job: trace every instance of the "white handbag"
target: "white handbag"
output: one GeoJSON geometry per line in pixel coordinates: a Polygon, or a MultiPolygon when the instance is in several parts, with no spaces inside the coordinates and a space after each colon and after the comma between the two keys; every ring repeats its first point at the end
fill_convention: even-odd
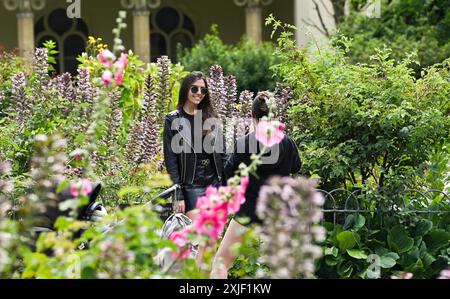
{"type": "MultiPolygon", "coordinates": [[[[179,213],[178,192],[179,185],[176,185],[169,189],[173,194],[172,199],[173,197],[172,205],[173,203],[173,213],[166,219],[160,232],[161,238],[168,240],[173,232],[183,229],[192,224],[192,220],[183,213],[179,213]]],[[[169,248],[162,248],[158,253],[156,258],[156,262],[159,266],[163,268],[167,267],[171,267],[171,272],[176,272],[180,270],[180,266],[178,262],[173,265],[175,258],[172,252],[169,248]]],[[[189,258],[195,258],[197,254],[198,250],[198,244],[190,244],[189,258]]],[[[167,190],[161,194],[167,195],[167,190]]]]}

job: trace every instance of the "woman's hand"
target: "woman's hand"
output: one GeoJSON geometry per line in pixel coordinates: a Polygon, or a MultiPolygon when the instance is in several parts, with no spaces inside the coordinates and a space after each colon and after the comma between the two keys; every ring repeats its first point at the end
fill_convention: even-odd
{"type": "Polygon", "coordinates": [[[178,203],[178,212],[184,214],[185,214],[185,201],[183,200],[179,200],[178,203]]]}

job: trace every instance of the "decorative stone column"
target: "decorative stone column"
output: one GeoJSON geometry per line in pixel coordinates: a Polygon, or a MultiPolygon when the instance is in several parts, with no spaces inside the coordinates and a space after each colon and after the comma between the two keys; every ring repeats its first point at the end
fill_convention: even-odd
{"type": "Polygon", "coordinates": [[[162,0],[121,0],[122,6],[126,9],[133,9],[133,25],[134,47],[134,52],[145,62],[150,62],[151,57],[150,48],[150,12],[149,8],[152,9],[158,8],[162,0]]]}
{"type": "Polygon", "coordinates": [[[33,54],[34,46],[35,48],[34,29],[34,15],[33,10],[42,10],[45,6],[45,0],[3,0],[4,7],[9,11],[17,11],[18,29],[18,47],[21,55],[27,58],[31,58],[33,54]]]}
{"type": "Polygon", "coordinates": [[[234,0],[234,3],[238,6],[242,6],[240,7],[246,6],[246,37],[258,43],[262,43],[262,6],[268,5],[272,3],[272,0],[234,0]]]}

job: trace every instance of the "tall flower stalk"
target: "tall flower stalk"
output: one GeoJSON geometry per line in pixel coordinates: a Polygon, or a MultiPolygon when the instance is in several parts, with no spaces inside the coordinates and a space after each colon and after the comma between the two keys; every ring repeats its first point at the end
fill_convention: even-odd
{"type": "Polygon", "coordinates": [[[226,143],[228,148],[232,148],[232,147],[236,141],[237,135],[237,126],[240,121],[236,102],[237,98],[237,85],[235,76],[229,76],[224,77],[224,82],[226,90],[226,96],[225,100],[226,100],[224,107],[225,107],[225,113],[226,117],[224,125],[225,125],[225,133],[226,143]]]}
{"type": "Polygon", "coordinates": [[[240,120],[237,125],[237,134],[236,138],[239,138],[249,133],[251,128],[252,122],[252,113],[251,113],[253,97],[254,97],[254,93],[246,90],[242,91],[239,97],[239,108],[240,106],[239,114],[240,120]]]}
{"type": "Polygon", "coordinates": [[[3,161],[0,160],[0,278],[10,278],[11,265],[16,260],[14,256],[15,248],[13,248],[18,238],[17,234],[14,230],[14,224],[8,221],[9,211],[13,208],[11,205],[10,196],[13,190],[13,182],[9,177],[11,173],[11,166],[9,162],[3,161]]]}
{"type": "Polygon", "coordinates": [[[275,116],[278,120],[286,125],[286,128],[288,132],[291,130],[290,122],[289,120],[288,111],[289,107],[293,100],[293,96],[291,88],[277,83],[276,89],[275,92],[275,96],[277,104],[277,108],[275,112],[275,116]]]}
{"type": "Polygon", "coordinates": [[[162,124],[164,119],[164,115],[168,112],[172,104],[171,87],[170,81],[171,69],[171,60],[166,56],[162,56],[157,59],[157,78],[154,91],[156,97],[155,108],[158,113],[156,115],[158,124],[162,124]]]}
{"type": "Polygon", "coordinates": [[[92,118],[93,105],[97,98],[99,93],[98,89],[91,83],[90,73],[88,68],[79,68],[78,71],[77,81],[75,91],[75,101],[80,108],[79,113],[79,121],[76,130],[79,132],[84,132],[87,128],[91,122],[92,118]]]}
{"type": "Polygon", "coordinates": [[[241,121],[236,102],[237,100],[237,89],[236,78],[233,76],[224,76],[222,68],[220,65],[213,65],[210,69],[210,77],[208,81],[209,92],[212,104],[220,119],[227,146],[231,148],[239,134],[241,121]]]}
{"type": "Polygon", "coordinates": [[[30,101],[25,92],[26,82],[26,78],[24,73],[20,72],[13,75],[12,79],[12,83],[11,96],[14,107],[15,115],[15,120],[19,125],[19,127],[23,127],[27,120],[32,109],[32,105],[30,101]]]}
{"type": "Polygon", "coordinates": [[[273,177],[267,184],[261,188],[256,213],[264,221],[259,233],[262,242],[261,249],[265,263],[269,266],[272,278],[311,278],[315,271],[314,263],[321,255],[322,251],[320,246],[314,245],[314,242],[322,242],[325,237],[325,230],[318,224],[323,216],[320,208],[324,202],[324,198],[319,192],[315,191],[312,182],[303,178],[296,179],[289,177],[273,177]]]}
{"type": "Polygon", "coordinates": [[[214,109],[218,115],[223,124],[225,125],[227,95],[228,93],[225,85],[222,67],[219,65],[213,65],[210,69],[210,77],[208,81],[209,92],[212,105],[214,109]]]}
{"type": "Polygon", "coordinates": [[[72,83],[72,77],[70,73],[63,73],[63,74],[56,77],[50,81],[50,87],[55,89],[57,91],[58,95],[66,99],[71,102],[75,101],[75,92],[72,83]]]}
{"type": "Polygon", "coordinates": [[[103,142],[108,150],[109,154],[114,154],[116,147],[119,132],[122,122],[122,112],[120,108],[120,103],[121,91],[116,88],[111,90],[109,94],[110,102],[110,112],[108,116],[106,121],[107,125],[106,133],[103,137],[103,142]]]}
{"type": "Polygon", "coordinates": [[[122,29],[127,29],[127,24],[123,21],[126,17],[126,11],[121,10],[119,13],[118,18],[116,18],[116,23],[117,23],[116,27],[112,31],[114,35],[114,42],[113,51],[116,53],[123,52],[125,51],[125,47],[123,46],[123,42],[120,36],[122,29]]]}
{"type": "Polygon", "coordinates": [[[67,145],[65,140],[57,134],[49,136],[43,135],[36,135],[34,139],[35,141],[35,154],[31,160],[30,179],[29,186],[32,191],[32,193],[26,195],[19,210],[19,215],[25,215],[27,220],[38,226],[46,226],[45,219],[40,217],[47,207],[57,205],[57,196],[54,189],[65,180],[64,173],[66,170],[66,165],[67,161],[66,150],[67,145]]]}
{"type": "Polygon", "coordinates": [[[157,90],[154,85],[154,79],[149,75],[146,80],[143,95],[143,108],[141,118],[136,121],[128,138],[128,142],[126,147],[125,154],[129,161],[137,165],[142,163],[146,164],[152,162],[159,163],[155,160],[157,155],[161,150],[161,146],[159,140],[159,134],[160,128],[158,123],[156,114],[157,112],[155,108],[157,104],[157,90]]]}
{"type": "Polygon", "coordinates": [[[48,50],[45,48],[36,48],[34,54],[33,72],[32,85],[32,105],[36,104],[40,104],[45,98],[45,94],[48,90],[50,78],[48,75],[48,50]]]}
{"type": "Polygon", "coordinates": [[[13,190],[13,183],[9,176],[11,173],[11,166],[9,162],[0,160],[0,218],[7,217],[7,213],[11,208],[11,202],[9,201],[9,197],[13,190]]]}
{"type": "Polygon", "coordinates": [[[6,95],[4,90],[2,89],[0,89],[0,105],[2,105],[2,104],[6,98],[6,95]]]}

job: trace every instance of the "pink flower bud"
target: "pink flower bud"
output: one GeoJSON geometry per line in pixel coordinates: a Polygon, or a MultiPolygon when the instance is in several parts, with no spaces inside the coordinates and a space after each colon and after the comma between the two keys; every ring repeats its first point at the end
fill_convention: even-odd
{"type": "Polygon", "coordinates": [[[122,53],[120,57],[116,63],[115,62],[115,66],[117,70],[117,71],[121,71],[125,69],[129,61],[128,59],[128,55],[122,53]]]}
{"type": "Polygon", "coordinates": [[[119,87],[120,86],[124,83],[123,82],[124,71],[122,70],[117,72],[116,71],[115,76],[116,83],[119,87]]]}
{"type": "Polygon", "coordinates": [[[83,195],[87,195],[92,192],[92,185],[90,181],[88,179],[84,178],[81,182],[81,191],[83,195]]]}
{"type": "Polygon", "coordinates": [[[71,184],[69,188],[69,192],[72,197],[78,197],[79,195],[79,188],[75,185],[77,184],[71,184]]]}
{"type": "Polygon", "coordinates": [[[104,49],[98,56],[98,58],[100,61],[104,66],[109,68],[112,67],[112,62],[116,60],[116,58],[114,54],[110,51],[108,49],[104,49]]]}
{"type": "Polygon", "coordinates": [[[112,83],[113,79],[113,73],[112,75],[111,71],[107,70],[105,71],[104,71],[101,78],[102,80],[102,84],[106,86],[107,86],[112,83]]]}

